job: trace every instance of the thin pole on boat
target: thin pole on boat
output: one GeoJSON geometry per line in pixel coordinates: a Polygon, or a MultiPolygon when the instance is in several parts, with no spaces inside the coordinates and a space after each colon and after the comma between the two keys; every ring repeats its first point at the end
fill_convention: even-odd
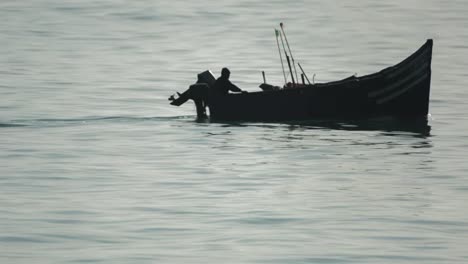
{"type": "Polygon", "coordinates": [[[276,28],[275,31],[275,32],[277,44],[279,52],[281,63],[283,73],[285,82],[285,84],[287,83],[287,79],[286,74],[284,68],[283,60],[282,58],[281,49],[280,49],[278,37],[279,37],[280,33],[276,28]]]}
{"type": "Polygon", "coordinates": [[[293,73],[291,67],[289,57],[286,50],[283,39],[281,32],[279,35],[280,35],[281,40],[282,44],[286,59],[287,60],[290,72],[293,85],[295,86],[295,82],[293,73]]]}
{"type": "Polygon", "coordinates": [[[289,56],[286,56],[287,62],[289,67],[290,73],[291,71],[291,75],[293,86],[294,88],[296,85],[293,74],[291,65],[290,61],[289,56]]]}
{"type": "Polygon", "coordinates": [[[297,71],[295,65],[295,61],[292,54],[289,43],[288,42],[287,37],[284,30],[282,21],[280,24],[281,29],[286,41],[290,55],[291,55],[292,65],[293,63],[295,73],[296,79],[298,79],[297,75],[297,71]]]}
{"type": "Polygon", "coordinates": [[[298,65],[300,68],[303,74],[307,80],[310,86],[310,84],[311,84],[309,80],[302,67],[299,62],[298,65]]]}

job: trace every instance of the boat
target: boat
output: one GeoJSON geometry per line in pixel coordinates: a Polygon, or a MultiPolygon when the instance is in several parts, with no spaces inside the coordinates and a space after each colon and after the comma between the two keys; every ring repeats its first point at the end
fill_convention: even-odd
{"type": "MultiPolygon", "coordinates": [[[[259,86],[264,90],[245,93],[232,93],[222,96],[214,96],[210,94],[215,78],[209,70],[198,75],[199,82],[191,87],[186,91],[170,97],[171,104],[179,106],[189,100],[193,100],[196,106],[198,118],[206,117],[206,106],[209,110],[209,120],[226,121],[279,121],[335,119],[346,120],[365,119],[383,117],[414,118],[427,117],[429,109],[433,39],[429,39],[417,51],[399,63],[375,73],[363,76],[352,76],[341,80],[324,83],[305,83],[302,77],[303,83],[289,83],[280,88],[264,83],[259,86]]],[[[292,77],[293,72],[289,66],[292,77]]]]}

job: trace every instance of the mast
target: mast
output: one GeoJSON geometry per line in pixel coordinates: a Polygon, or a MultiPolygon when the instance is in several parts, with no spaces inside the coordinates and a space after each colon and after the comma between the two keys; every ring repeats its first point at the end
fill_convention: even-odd
{"type": "Polygon", "coordinates": [[[293,72],[291,67],[290,60],[285,47],[282,35],[281,33],[280,36],[282,44],[286,59],[287,60],[290,72],[293,85],[295,86],[295,81],[293,72]]]}
{"type": "Polygon", "coordinates": [[[288,42],[287,37],[284,30],[282,21],[280,24],[281,29],[286,41],[288,47],[289,53],[291,56],[292,63],[293,65],[296,78],[296,80],[298,80],[296,67],[295,66],[295,61],[292,54],[289,43],[288,42]]]}
{"type": "Polygon", "coordinates": [[[285,73],[283,61],[281,51],[279,44],[279,40],[278,38],[281,33],[276,29],[275,30],[276,40],[279,53],[282,69],[285,83],[285,85],[287,84],[287,80],[286,73],[285,73]]]}

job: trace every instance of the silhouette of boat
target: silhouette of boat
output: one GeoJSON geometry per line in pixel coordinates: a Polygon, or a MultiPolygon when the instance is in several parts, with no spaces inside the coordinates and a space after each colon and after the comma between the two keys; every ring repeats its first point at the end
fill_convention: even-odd
{"type": "Polygon", "coordinates": [[[233,121],[281,121],[304,120],[333,119],[361,119],[392,116],[406,118],[427,117],[429,108],[432,52],[433,42],[430,38],[424,45],[402,62],[373,74],[358,77],[354,76],[341,80],[326,83],[304,84],[285,85],[281,90],[265,83],[259,86],[263,87],[263,91],[215,96],[210,95],[209,89],[214,83],[215,79],[209,71],[199,74],[199,81],[205,83],[193,85],[185,92],[169,98],[172,105],[180,106],[188,100],[193,99],[196,105],[198,118],[205,116],[205,107],[209,107],[210,120],[233,121]]]}

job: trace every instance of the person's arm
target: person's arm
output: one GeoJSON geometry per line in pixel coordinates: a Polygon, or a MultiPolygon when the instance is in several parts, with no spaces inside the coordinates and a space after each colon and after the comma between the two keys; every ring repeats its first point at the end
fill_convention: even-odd
{"type": "Polygon", "coordinates": [[[228,80],[228,89],[233,92],[244,92],[241,89],[228,80]]]}

